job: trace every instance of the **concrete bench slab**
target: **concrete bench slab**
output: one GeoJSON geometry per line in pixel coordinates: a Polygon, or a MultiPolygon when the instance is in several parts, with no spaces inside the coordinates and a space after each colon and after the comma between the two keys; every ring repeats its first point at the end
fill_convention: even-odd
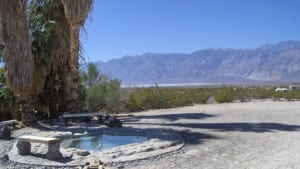
{"type": "Polygon", "coordinates": [[[18,138],[19,141],[24,141],[37,143],[48,144],[46,145],[60,143],[61,141],[61,139],[57,138],[45,137],[33,136],[29,135],[25,135],[18,138]]]}

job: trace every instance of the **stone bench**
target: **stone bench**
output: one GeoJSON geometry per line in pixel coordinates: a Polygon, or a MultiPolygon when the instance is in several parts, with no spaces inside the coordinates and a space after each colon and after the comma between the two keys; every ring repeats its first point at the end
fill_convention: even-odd
{"type": "Polygon", "coordinates": [[[1,127],[12,125],[14,126],[20,123],[19,122],[18,120],[7,120],[9,121],[4,121],[0,122],[0,127],[1,127]]]}
{"type": "Polygon", "coordinates": [[[104,122],[102,121],[108,119],[109,115],[106,113],[102,112],[98,112],[96,113],[78,113],[74,114],[68,113],[63,113],[62,117],[66,125],[68,124],[70,120],[79,120],[87,122],[90,122],[92,117],[97,116],[99,121],[102,122],[104,122]]]}
{"type": "Polygon", "coordinates": [[[18,152],[21,155],[29,155],[31,152],[31,143],[36,143],[45,144],[48,146],[48,150],[46,156],[47,159],[54,160],[58,160],[62,158],[62,155],[60,151],[59,150],[61,139],[57,138],[41,137],[35,136],[25,135],[20,137],[19,136],[17,144],[18,152]]]}

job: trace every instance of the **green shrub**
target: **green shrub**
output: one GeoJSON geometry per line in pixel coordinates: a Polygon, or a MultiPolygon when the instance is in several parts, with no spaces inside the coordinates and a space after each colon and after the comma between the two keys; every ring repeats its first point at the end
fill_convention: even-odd
{"type": "Polygon", "coordinates": [[[236,101],[246,102],[255,99],[285,98],[289,100],[300,99],[300,91],[295,91],[284,93],[275,93],[275,87],[229,87],[207,88],[161,88],[157,86],[156,87],[144,88],[138,88],[128,89],[127,95],[127,99],[125,99],[126,107],[129,111],[138,111],[150,109],[169,108],[175,107],[186,106],[196,104],[206,104],[209,98],[213,98],[219,103],[226,103],[236,101]]]}
{"type": "Polygon", "coordinates": [[[206,103],[209,98],[211,94],[209,90],[207,89],[195,89],[195,91],[191,90],[190,92],[189,90],[189,96],[190,94],[193,98],[193,102],[195,103],[202,104],[206,103]]]}
{"type": "Polygon", "coordinates": [[[146,98],[145,91],[142,90],[142,89],[138,89],[133,92],[129,94],[128,100],[126,102],[126,107],[128,110],[133,112],[138,111],[144,110],[146,106],[145,104],[146,102],[146,98]]]}
{"type": "Polygon", "coordinates": [[[126,106],[129,111],[138,111],[150,109],[155,109],[168,108],[184,106],[192,105],[196,103],[206,103],[210,95],[211,94],[207,91],[202,89],[179,89],[159,88],[157,85],[156,87],[144,88],[138,88],[133,90],[129,95],[127,100],[126,101],[126,106]]]}
{"type": "Polygon", "coordinates": [[[222,88],[218,90],[217,90],[214,96],[215,100],[219,103],[225,103],[232,102],[234,99],[233,91],[234,92],[232,88],[222,88]]]}
{"type": "Polygon", "coordinates": [[[86,103],[88,110],[92,112],[104,110],[106,103],[105,99],[106,89],[106,84],[96,84],[87,89],[86,103]]]}
{"type": "Polygon", "coordinates": [[[109,81],[106,75],[102,74],[97,68],[97,66],[93,63],[89,63],[86,71],[81,73],[81,78],[83,85],[82,84],[83,89],[80,90],[81,96],[82,99],[86,99],[86,106],[88,110],[92,112],[99,111],[105,111],[109,113],[115,113],[120,112],[123,106],[122,105],[120,91],[120,84],[121,84],[119,80],[111,80],[109,81]]]}
{"type": "Polygon", "coordinates": [[[121,107],[120,92],[120,81],[116,80],[112,80],[110,81],[92,85],[91,87],[87,89],[86,102],[87,107],[89,111],[93,112],[98,111],[106,111],[110,113],[114,113],[119,112],[121,107]]]}
{"type": "Polygon", "coordinates": [[[118,80],[111,80],[107,85],[106,89],[105,102],[105,107],[106,111],[111,112],[117,113],[121,111],[120,110],[122,106],[120,97],[120,81],[118,80]]]}

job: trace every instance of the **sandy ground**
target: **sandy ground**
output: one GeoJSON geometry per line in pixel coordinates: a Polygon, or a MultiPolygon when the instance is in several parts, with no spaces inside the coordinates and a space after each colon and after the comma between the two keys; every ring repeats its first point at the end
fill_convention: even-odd
{"type": "MultiPolygon", "coordinates": [[[[140,128],[160,131],[162,130],[181,133],[186,141],[186,145],[179,151],[144,160],[122,163],[117,165],[104,167],[106,168],[155,169],[167,169],[172,168],[185,169],[235,169],[239,168],[248,169],[295,169],[300,168],[300,102],[272,101],[259,101],[255,102],[222,104],[200,105],[171,109],[156,110],[134,113],[134,116],[125,117],[123,120],[125,126],[140,129],[140,128]]],[[[0,156],[11,146],[11,142],[1,141],[0,148],[0,156]]],[[[25,134],[23,129],[22,132],[15,132],[14,137],[25,134]]],[[[13,168],[20,168],[16,163],[13,168]]],[[[10,165],[2,165],[5,167],[10,165]]]]}
{"type": "Polygon", "coordinates": [[[146,111],[137,113],[131,118],[124,119],[126,125],[138,128],[163,128],[167,130],[173,130],[181,132],[185,138],[187,142],[181,153],[176,154],[153,160],[146,160],[138,162],[129,163],[114,168],[153,169],[167,169],[171,168],[190,169],[235,169],[239,168],[248,169],[293,169],[300,168],[300,102],[287,102],[259,101],[257,102],[221,104],[211,105],[201,105],[172,109],[146,111]]]}

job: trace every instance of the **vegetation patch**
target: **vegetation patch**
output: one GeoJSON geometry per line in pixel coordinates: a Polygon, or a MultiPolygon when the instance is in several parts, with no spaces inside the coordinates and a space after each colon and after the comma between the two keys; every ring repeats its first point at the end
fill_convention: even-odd
{"type": "Polygon", "coordinates": [[[290,100],[300,99],[300,90],[282,93],[275,93],[275,86],[267,87],[228,87],[206,88],[162,88],[158,86],[146,88],[122,89],[128,92],[128,97],[125,102],[126,102],[126,107],[128,111],[138,111],[150,109],[170,108],[183,106],[187,106],[195,104],[204,104],[208,102],[212,98],[218,103],[229,103],[235,101],[241,102],[250,101],[254,99],[272,99],[276,100],[281,98],[285,99],[290,100]]]}

